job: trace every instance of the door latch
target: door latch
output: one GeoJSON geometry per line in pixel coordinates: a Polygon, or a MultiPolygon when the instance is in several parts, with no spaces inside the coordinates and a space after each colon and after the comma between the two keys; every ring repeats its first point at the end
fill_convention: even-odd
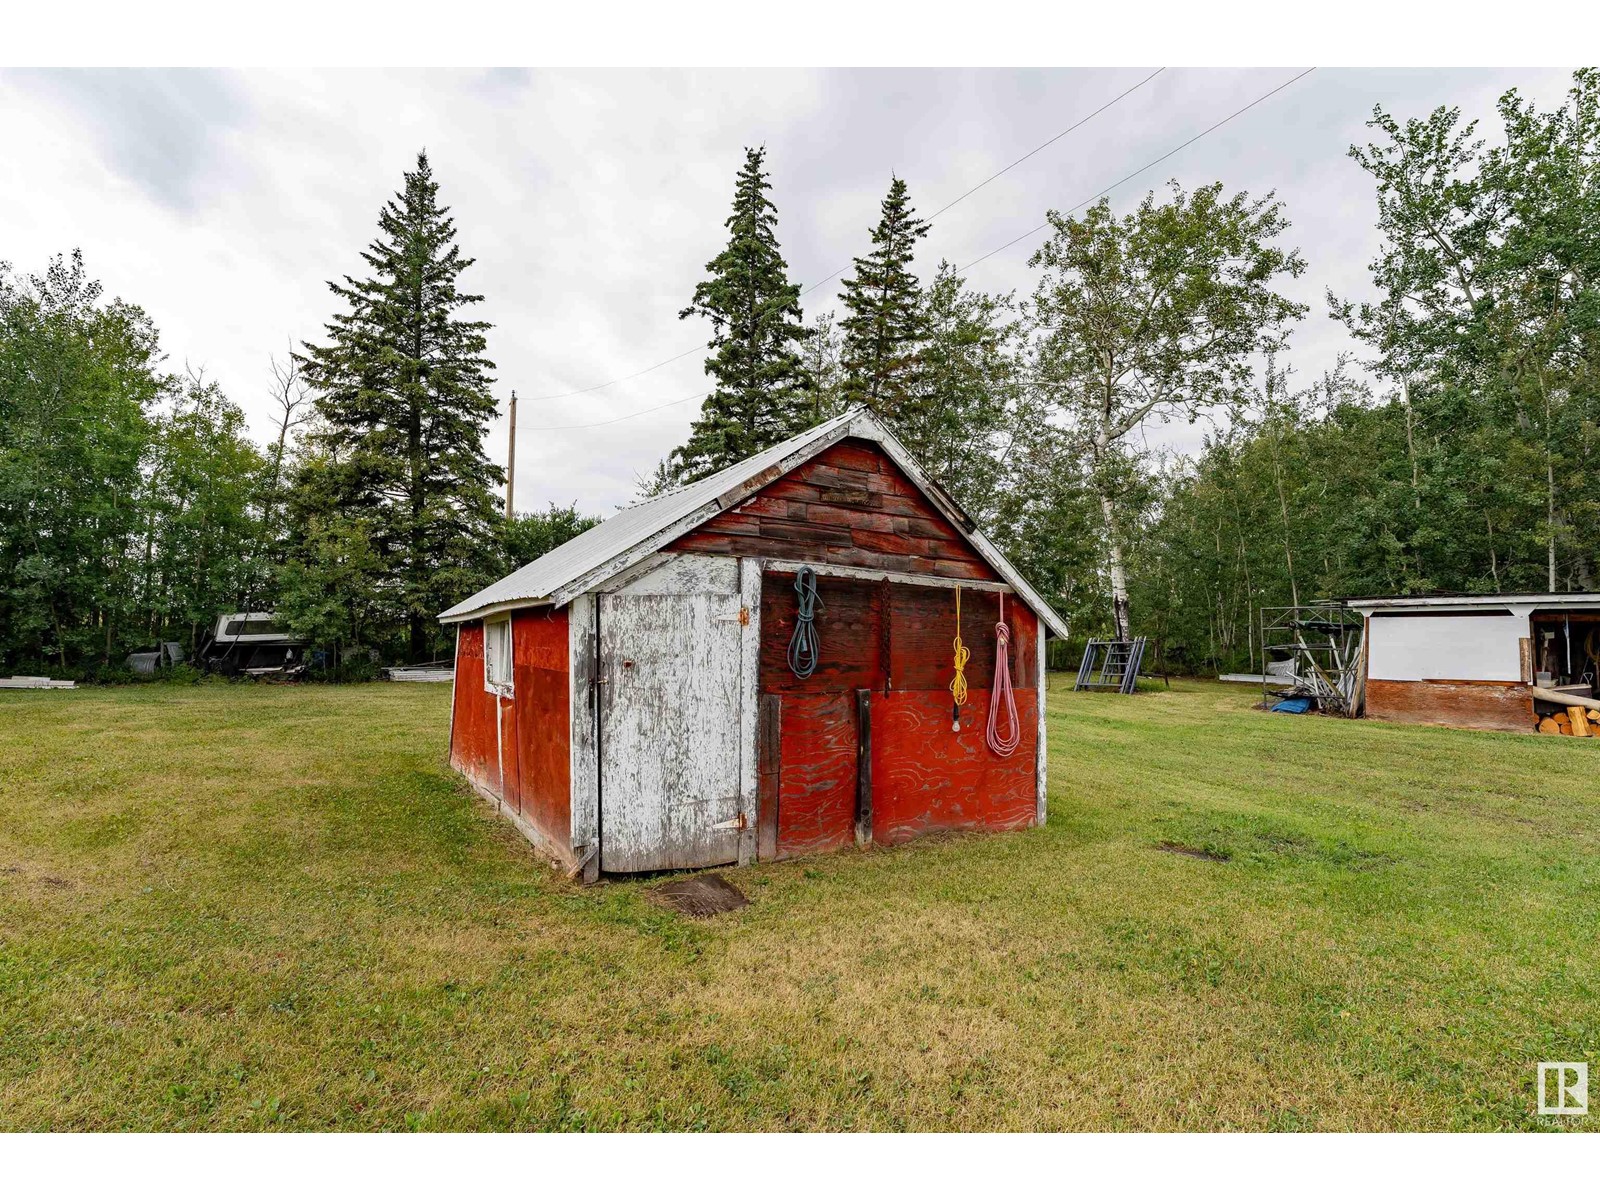
{"type": "Polygon", "coordinates": [[[737,816],[727,821],[715,824],[711,828],[714,830],[742,830],[747,827],[745,814],[741,811],[737,816]]]}

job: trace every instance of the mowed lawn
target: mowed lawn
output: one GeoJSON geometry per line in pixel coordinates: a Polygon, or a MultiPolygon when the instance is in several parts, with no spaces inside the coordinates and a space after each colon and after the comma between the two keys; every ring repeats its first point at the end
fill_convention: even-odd
{"type": "Polygon", "coordinates": [[[1050,698],[1050,823],[1039,831],[956,837],[726,872],[753,899],[750,908],[700,923],[657,908],[641,880],[584,888],[558,878],[445,768],[449,686],[200,686],[0,694],[0,1127],[7,1129],[1597,1129],[1596,1120],[1534,1116],[1534,1063],[1587,1060],[1600,1079],[1600,743],[1262,714],[1250,689],[1191,683],[1132,697],[1075,696],[1058,676],[1050,698]]]}

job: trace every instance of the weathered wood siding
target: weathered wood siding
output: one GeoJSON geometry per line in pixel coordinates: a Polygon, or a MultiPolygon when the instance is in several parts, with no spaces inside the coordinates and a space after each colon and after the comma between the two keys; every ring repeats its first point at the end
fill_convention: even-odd
{"type": "Polygon", "coordinates": [[[855,844],[854,819],[856,801],[858,736],[855,691],[781,696],[779,770],[777,796],[777,838],[774,857],[790,857],[830,850],[855,844]]]}
{"type": "Polygon", "coordinates": [[[1030,611],[1006,600],[1006,617],[1012,633],[1010,668],[1024,741],[1009,759],[994,754],[984,741],[1000,594],[962,590],[961,636],[972,655],[965,672],[971,689],[959,734],[951,729],[951,661],[956,593],[951,589],[820,576],[817,627],[823,654],[814,675],[796,680],[787,664],[787,646],[794,629],[797,600],[791,575],[769,571],[762,592],[761,690],[766,705],[776,705],[776,717],[764,723],[763,761],[777,766],[763,773],[761,827],[773,831],[761,856],[784,858],[854,844],[860,728],[856,690],[869,689],[871,827],[873,840],[891,843],[940,829],[1008,829],[1031,825],[1038,819],[1038,623],[1030,611]]]}
{"type": "Polygon", "coordinates": [[[450,753],[450,764],[483,790],[497,797],[502,793],[499,759],[497,698],[484,690],[484,634],[481,620],[461,624],[459,629],[450,753]]]}
{"type": "Polygon", "coordinates": [[[678,539],[669,549],[714,554],[800,560],[954,578],[994,579],[998,577],[912,481],[874,444],[848,438],[791,471],[740,504],[678,539]]]}
{"type": "Polygon", "coordinates": [[[601,746],[600,786],[601,866],[605,871],[630,872],[710,866],[737,861],[740,852],[743,779],[741,718],[743,694],[741,670],[745,631],[737,560],[716,559],[678,560],[600,600],[601,746]]]}
{"type": "Polygon", "coordinates": [[[1531,732],[1535,726],[1533,702],[1525,685],[1496,682],[1469,682],[1407,681],[1368,679],[1366,686],[1366,715],[1373,718],[1408,723],[1425,723],[1467,728],[1520,732],[1531,732]]]}
{"type": "MultiPolygon", "coordinates": [[[[570,850],[571,840],[569,682],[569,627],[567,610],[530,609],[513,614],[513,672],[515,724],[511,740],[516,766],[516,811],[559,849],[570,850]]],[[[506,755],[509,782],[511,755],[506,755]]],[[[511,803],[509,786],[506,801],[511,803]]]]}

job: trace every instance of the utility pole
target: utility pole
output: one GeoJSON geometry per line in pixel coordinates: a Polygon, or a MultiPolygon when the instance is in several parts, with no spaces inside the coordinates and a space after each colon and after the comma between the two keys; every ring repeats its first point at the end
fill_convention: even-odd
{"type": "Polygon", "coordinates": [[[514,486],[517,404],[516,392],[512,390],[510,397],[506,495],[505,502],[505,516],[508,521],[514,518],[514,486]]]}

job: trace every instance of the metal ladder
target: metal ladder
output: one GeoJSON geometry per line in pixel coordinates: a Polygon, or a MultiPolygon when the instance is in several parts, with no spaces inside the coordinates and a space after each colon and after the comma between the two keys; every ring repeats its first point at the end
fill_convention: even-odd
{"type": "Polygon", "coordinates": [[[1084,655],[1079,668],[1074,690],[1114,689],[1121,694],[1132,694],[1136,686],[1146,642],[1144,636],[1129,640],[1091,639],[1086,645],[1084,655]]]}

